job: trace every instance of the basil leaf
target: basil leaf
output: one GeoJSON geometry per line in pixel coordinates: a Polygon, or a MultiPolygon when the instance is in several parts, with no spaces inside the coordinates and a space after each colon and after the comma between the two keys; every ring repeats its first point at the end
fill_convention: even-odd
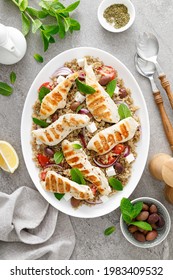
{"type": "Polygon", "coordinates": [[[112,177],[108,179],[109,184],[112,188],[116,190],[121,191],[123,190],[123,188],[122,184],[119,180],[112,177]]]}
{"type": "Polygon", "coordinates": [[[151,231],[152,231],[152,228],[150,224],[146,222],[140,221],[134,221],[136,222],[132,222],[129,224],[134,225],[144,230],[151,231]]]}
{"type": "Polygon", "coordinates": [[[77,182],[75,183],[86,185],[86,181],[85,181],[83,176],[79,169],[75,168],[72,168],[70,171],[72,179],[72,181],[77,182]]]}
{"type": "Polygon", "coordinates": [[[28,17],[22,12],[22,32],[25,37],[29,32],[30,30],[30,21],[28,17]]]}
{"type": "Polygon", "coordinates": [[[76,149],[81,149],[83,147],[79,144],[72,144],[73,148],[76,149]]]}
{"type": "Polygon", "coordinates": [[[12,71],[10,74],[10,78],[11,84],[14,84],[16,80],[16,76],[15,72],[12,71]]]}
{"type": "Polygon", "coordinates": [[[63,197],[65,194],[58,193],[54,193],[54,196],[60,201],[63,197]]]}
{"type": "Polygon", "coordinates": [[[110,95],[111,99],[113,95],[116,87],[117,81],[115,80],[110,81],[107,85],[106,90],[106,92],[110,95]]]}
{"type": "Polygon", "coordinates": [[[59,151],[55,153],[54,156],[55,163],[57,164],[61,163],[64,157],[63,152],[61,151],[59,151]]]}
{"type": "Polygon", "coordinates": [[[13,92],[13,88],[7,84],[3,82],[0,82],[0,94],[6,96],[8,96],[12,94],[13,92]]]}
{"type": "Polygon", "coordinates": [[[80,2],[81,1],[77,1],[73,3],[66,8],[65,9],[66,12],[71,12],[77,8],[80,2]]]}
{"type": "Polygon", "coordinates": [[[45,128],[49,126],[50,125],[46,122],[42,120],[40,120],[36,118],[32,118],[34,123],[42,127],[43,128],[45,128]]]}
{"type": "Polygon", "coordinates": [[[114,226],[110,226],[112,227],[107,227],[109,228],[105,229],[104,234],[107,236],[113,233],[116,229],[114,226]]]}
{"type": "Polygon", "coordinates": [[[131,117],[132,116],[131,112],[128,107],[124,104],[120,104],[118,108],[118,112],[121,120],[127,118],[127,117],[131,117]]]}
{"type": "Polygon", "coordinates": [[[79,105],[76,110],[77,113],[82,109],[83,105],[79,105]]]}
{"type": "Polygon", "coordinates": [[[39,19],[35,19],[32,23],[32,32],[35,33],[36,33],[36,32],[42,25],[42,23],[39,19]]]}
{"type": "Polygon", "coordinates": [[[80,81],[78,80],[80,79],[76,79],[76,84],[79,91],[85,94],[94,94],[92,93],[96,92],[96,90],[90,86],[89,86],[85,84],[80,81]]]}
{"type": "Polygon", "coordinates": [[[36,61],[40,63],[43,63],[44,60],[42,56],[38,54],[34,54],[34,56],[33,56],[36,61]]]}
{"type": "Polygon", "coordinates": [[[49,91],[51,90],[46,87],[42,86],[39,91],[39,99],[41,103],[43,99],[49,92],[51,92],[49,91]]]}

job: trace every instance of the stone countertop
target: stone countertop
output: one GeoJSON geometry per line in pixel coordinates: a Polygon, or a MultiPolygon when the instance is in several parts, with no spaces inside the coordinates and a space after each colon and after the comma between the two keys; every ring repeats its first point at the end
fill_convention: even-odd
{"type": "MultiPolygon", "coordinates": [[[[149,82],[137,73],[134,65],[135,43],[140,33],[145,31],[153,33],[157,36],[160,44],[159,60],[173,88],[173,75],[172,77],[173,66],[171,59],[173,55],[173,51],[171,47],[173,43],[173,31],[172,0],[157,0],[142,0],[144,1],[132,0],[136,10],[136,18],[132,27],[123,33],[115,34],[108,32],[101,27],[97,19],[97,9],[101,1],[99,0],[82,0],[79,8],[74,12],[74,16],[81,22],[81,31],[68,36],[63,40],[58,40],[56,44],[52,44],[47,52],[43,53],[42,45],[39,34],[34,35],[30,33],[27,37],[28,46],[26,55],[19,63],[9,66],[1,65],[0,70],[0,80],[7,82],[9,81],[9,75],[12,70],[17,73],[17,79],[14,88],[14,93],[9,97],[0,96],[0,139],[10,142],[14,147],[19,155],[20,165],[14,174],[8,174],[0,170],[0,191],[11,193],[19,186],[26,185],[34,188],[33,184],[26,169],[22,154],[20,138],[20,130],[21,116],[23,107],[27,93],[35,77],[46,63],[55,56],[63,51],[74,47],[85,46],[90,46],[102,49],[114,55],[124,63],[135,77],[143,92],[147,105],[150,119],[151,133],[150,147],[148,161],[155,154],[161,152],[172,154],[163,131],[161,120],[158,110],[154,102],[149,82]],[[44,57],[44,63],[40,64],[33,59],[33,53],[41,53],[44,57]]],[[[173,259],[172,233],[170,233],[166,240],[159,245],[151,249],[144,249],[136,248],[125,240],[121,233],[119,223],[120,211],[117,209],[109,214],[99,218],[89,219],[81,219],[72,217],[71,220],[76,236],[76,245],[71,259],[173,259]],[[113,225],[116,225],[116,232],[106,238],[103,233],[106,228],[113,225]]],[[[137,187],[130,197],[132,199],[143,196],[154,197],[163,203],[167,208],[172,218],[173,216],[173,206],[166,201],[163,195],[163,184],[151,177],[146,163],[146,166],[143,175],[137,187]]],[[[10,1],[0,0],[0,22],[6,25],[12,26],[21,30],[21,19],[18,10],[10,1]]],[[[171,108],[164,92],[161,88],[157,78],[157,85],[161,90],[165,103],[166,110],[173,124],[173,116],[171,108]]],[[[34,4],[40,1],[30,1],[34,4]]],[[[63,1],[69,4],[71,1],[63,1]]]]}

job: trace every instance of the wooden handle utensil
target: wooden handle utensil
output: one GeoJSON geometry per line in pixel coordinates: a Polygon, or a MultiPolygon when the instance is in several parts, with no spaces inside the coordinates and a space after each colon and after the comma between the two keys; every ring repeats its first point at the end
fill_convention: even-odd
{"type": "Polygon", "coordinates": [[[173,150],[173,128],[166,112],[164,106],[162,97],[159,91],[155,92],[153,92],[154,98],[157,105],[159,109],[162,120],[162,121],[166,136],[170,145],[172,152],[173,150]]]}
{"type": "Polygon", "coordinates": [[[159,78],[161,82],[162,87],[164,88],[166,92],[169,99],[169,101],[171,105],[171,106],[173,110],[173,93],[171,91],[170,84],[165,74],[164,74],[160,76],[159,77],[159,78]]]}

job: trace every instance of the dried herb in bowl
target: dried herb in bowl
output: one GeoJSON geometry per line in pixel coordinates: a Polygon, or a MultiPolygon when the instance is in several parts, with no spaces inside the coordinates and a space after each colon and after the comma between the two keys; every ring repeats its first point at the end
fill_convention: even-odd
{"type": "Polygon", "coordinates": [[[107,21],[109,23],[115,28],[118,29],[123,27],[129,22],[130,18],[130,16],[128,12],[128,8],[123,4],[114,4],[106,8],[103,14],[103,16],[107,21]]]}

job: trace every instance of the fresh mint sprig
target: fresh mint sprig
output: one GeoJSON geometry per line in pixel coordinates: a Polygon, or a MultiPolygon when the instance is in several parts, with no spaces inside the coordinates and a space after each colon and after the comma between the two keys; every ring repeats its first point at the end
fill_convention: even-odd
{"type": "Polygon", "coordinates": [[[43,43],[44,51],[47,51],[50,43],[55,43],[54,35],[58,34],[61,39],[63,39],[68,31],[71,33],[74,31],[80,30],[80,23],[76,20],[70,17],[70,13],[76,9],[80,3],[80,1],[75,2],[66,7],[58,0],[42,0],[38,3],[41,9],[37,9],[29,6],[28,0],[11,0],[19,9],[21,13],[22,25],[22,31],[25,37],[31,29],[33,34],[39,30],[43,43]],[[50,20],[51,24],[47,24],[50,20]],[[44,19],[46,18],[46,24],[44,19]]]}

